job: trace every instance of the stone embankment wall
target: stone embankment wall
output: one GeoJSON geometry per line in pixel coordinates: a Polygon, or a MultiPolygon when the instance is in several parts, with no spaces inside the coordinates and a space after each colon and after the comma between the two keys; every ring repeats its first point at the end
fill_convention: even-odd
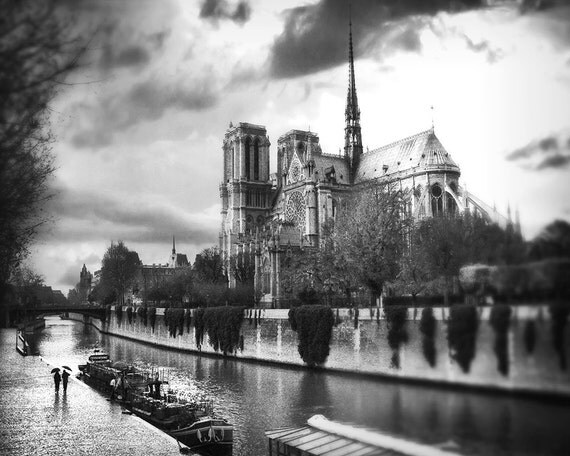
{"type": "MultiPolygon", "coordinates": [[[[435,339],[436,363],[432,368],[423,354],[420,327],[421,309],[409,309],[406,325],[409,341],[400,347],[400,368],[391,367],[392,352],[387,341],[388,327],[381,311],[379,319],[376,309],[360,309],[357,326],[347,308],[339,310],[340,322],[333,330],[329,356],[324,368],[333,370],[436,383],[525,393],[555,395],[570,397],[570,371],[561,369],[558,354],[554,348],[551,316],[547,306],[517,306],[513,309],[508,334],[509,375],[503,375],[498,368],[498,360],[494,350],[496,335],[489,322],[490,308],[478,308],[479,324],[477,332],[475,356],[467,373],[451,358],[447,338],[447,329],[450,310],[445,308],[433,308],[436,321],[435,339]],[[523,339],[527,320],[535,321],[536,344],[532,352],[528,353],[523,339]]],[[[242,326],[243,351],[238,350],[234,358],[257,360],[301,366],[305,365],[298,354],[298,334],[290,328],[287,309],[247,310],[242,326]]],[[[190,352],[198,352],[193,325],[181,335],[172,338],[164,321],[164,309],[157,309],[155,327],[145,326],[134,313],[130,324],[123,309],[120,326],[113,308],[109,321],[103,323],[89,317],[70,314],[70,318],[92,324],[103,332],[143,342],[190,352]]],[[[570,325],[566,323],[563,341],[567,358],[570,351],[570,325]]],[[[205,337],[201,352],[222,355],[213,350],[205,337]]]]}

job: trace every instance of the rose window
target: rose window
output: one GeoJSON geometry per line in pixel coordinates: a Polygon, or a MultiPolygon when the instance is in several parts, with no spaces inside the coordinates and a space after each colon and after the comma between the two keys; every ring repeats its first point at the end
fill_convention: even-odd
{"type": "Polygon", "coordinates": [[[300,174],[300,170],[299,168],[296,164],[292,167],[291,172],[291,182],[296,182],[299,180],[300,174]]]}
{"type": "Polygon", "coordinates": [[[289,195],[285,209],[285,220],[292,223],[296,226],[300,228],[304,228],[305,222],[305,212],[306,206],[303,195],[299,192],[294,192],[289,195]]]}
{"type": "Polygon", "coordinates": [[[295,154],[294,153],[289,172],[288,182],[289,184],[297,182],[301,179],[302,175],[302,169],[301,171],[302,166],[300,161],[297,155],[295,154]]]}

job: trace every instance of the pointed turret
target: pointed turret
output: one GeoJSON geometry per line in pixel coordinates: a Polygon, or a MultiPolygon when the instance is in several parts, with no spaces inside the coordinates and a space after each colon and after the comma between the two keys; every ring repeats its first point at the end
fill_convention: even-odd
{"type": "Polygon", "coordinates": [[[360,121],[360,111],[358,105],[356,86],[355,80],[354,61],[352,34],[352,24],[350,18],[349,23],[349,82],[346,107],[345,112],[345,143],[344,152],[350,166],[351,172],[351,182],[353,182],[363,149],[362,143],[360,121]]]}

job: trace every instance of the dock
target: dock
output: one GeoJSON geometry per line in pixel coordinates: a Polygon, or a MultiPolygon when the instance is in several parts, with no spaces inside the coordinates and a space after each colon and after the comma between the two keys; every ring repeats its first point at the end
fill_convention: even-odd
{"type": "Polygon", "coordinates": [[[329,420],[321,415],[315,415],[307,421],[307,426],[297,427],[289,427],[264,432],[269,441],[269,456],[314,456],[318,455],[329,456],[459,456],[458,454],[442,450],[436,447],[421,444],[383,434],[377,431],[353,426],[329,420]]]}
{"type": "MultiPolygon", "coordinates": [[[[52,366],[49,360],[36,356],[21,356],[13,345],[17,334],[16,329],[0,329],[0,382],[2,390],[0,397],[0,426],[1,454],[7,456],[54,454],[60,456],[86,455],[93,456],[128,456],[137,455],[174,456],[182,453],[175,439],[135,416],[126,413],[119,404],[108,401],[106,397],[72,376],[65,394],[62,387],[56,394],[51,372],[52,366]]],[[[195,454],[183,447],[184,454],[195,454]]]]}

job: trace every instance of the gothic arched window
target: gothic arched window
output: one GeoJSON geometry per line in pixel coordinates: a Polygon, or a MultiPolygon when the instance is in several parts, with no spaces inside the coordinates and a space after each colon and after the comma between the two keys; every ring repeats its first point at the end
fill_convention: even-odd
{"type": "Polygon", "coordinates": [[[301,167],[301,163],[297,155],[295,154],[294,153],[293,158],[289,169],[288,178],[288,182],[289,184],[294,183],[300,180],[302,171],[301,167]]]}
{"type": "Polygon", "coordinates": [[[305,217],[306,205],[305,200],[301,192],[296,191],[290,194],[287,200],[285,211],[285,220],[293,223],[297,227],[304,229],[305,223],[305,217]]]}
{"type": "Polygon", "coordinates": [[[432,216],[443,215],[443,192],[439,184],[434,184],[431,188],[431,200],[432,216]]]}
{"type": "Polygon", "coordinates": [[[250,164],[251,164],[250,154],[251,144],[251,140],[248,136],[245,141],[245,148],[244,152],[245,158],[245,172],[246,172],[245,176],[247,180],[249,180],[251,176],[250,164]]]}
{"type": "Polygon", "coordinates": [[[254,180],[259,180],[260,172],[259,167],[260,163],[259,150],[259,138],[256,138],[254,142],[253,149],[253,156],[254,176],[254,180]]]}
{"type": "Polygon", "coordinates": [[[446,192],[446,199],[447,197],[446,204],[446,209],[447,213],[452,214],[456,213],[457,211],[457,206],[456,202],[454,198],[451,194],[446,192]]]}

